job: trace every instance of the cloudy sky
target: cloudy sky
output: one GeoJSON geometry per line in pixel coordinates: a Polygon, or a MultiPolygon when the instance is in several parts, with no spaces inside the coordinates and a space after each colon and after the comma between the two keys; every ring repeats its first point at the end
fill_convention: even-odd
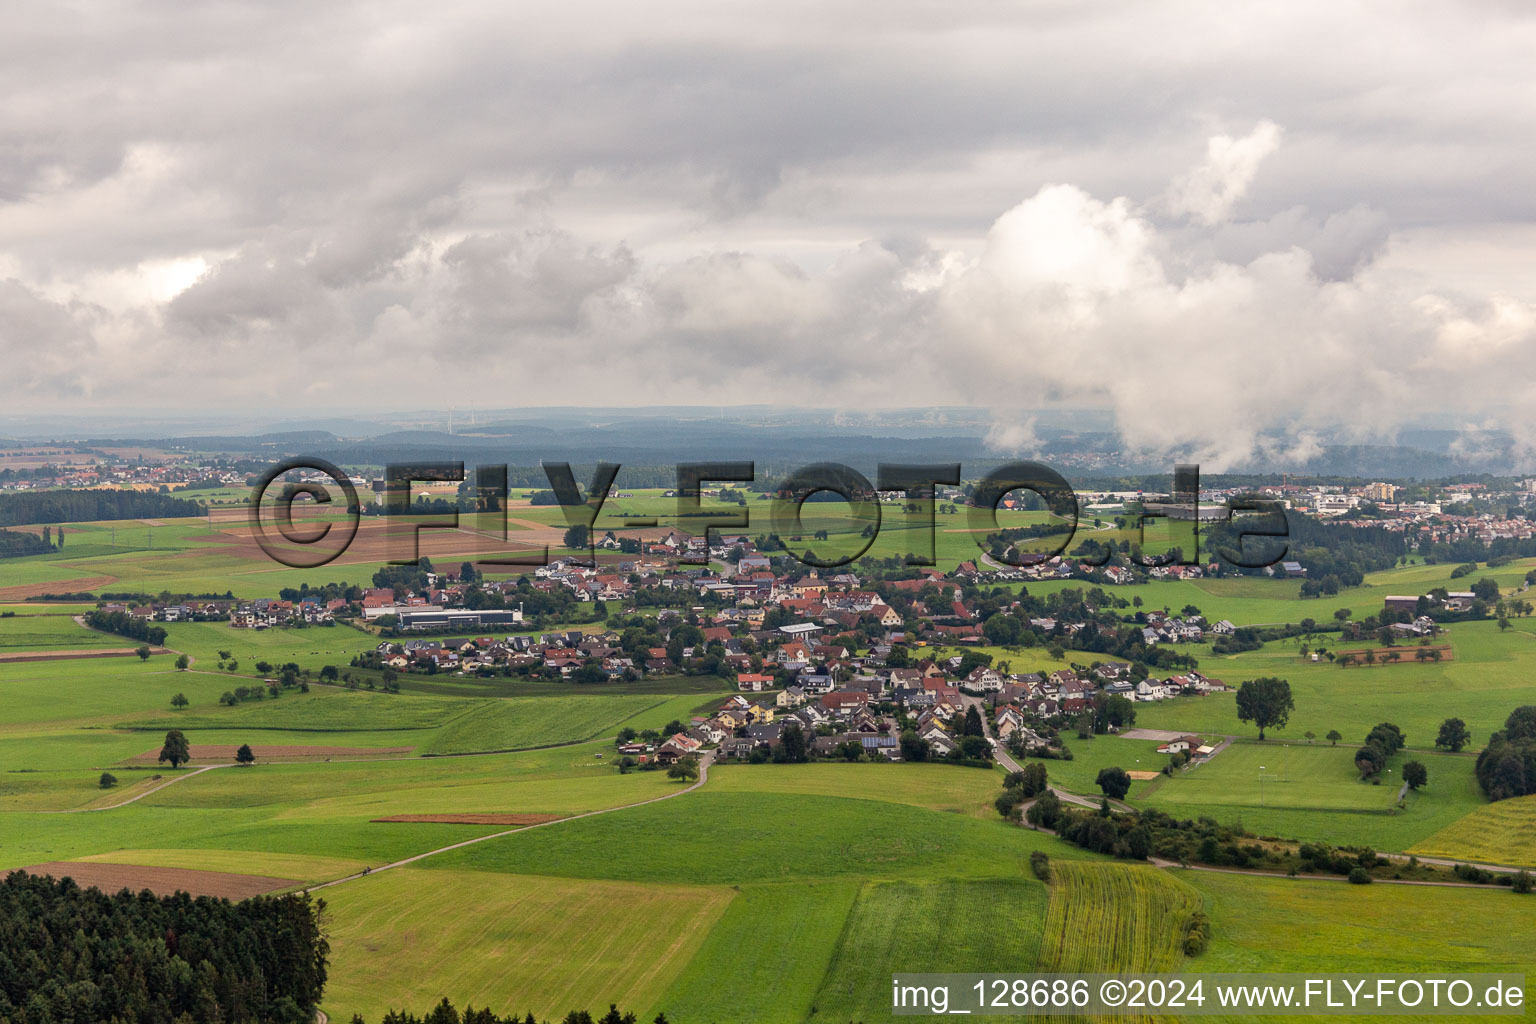
{"type": "Polygon", "coordinates": [[[0,11],[0,394],[7,411],[218,409],[313,411],[765,402],[858,408],[970,404],[991,411],[998,446],[1028,448],[1033,412],[1052,402],[1112,409],[1129,443],[1223,462],[1278,433],[1286,450],[1381,436],[1425,416],[1525,433],[1536,385],[1536,171],[1530,129],[1536,122],[1536,17],[1520,0],[1443,3],[930,2],[673,4],[165,3],[6,4],[0,11]]]}

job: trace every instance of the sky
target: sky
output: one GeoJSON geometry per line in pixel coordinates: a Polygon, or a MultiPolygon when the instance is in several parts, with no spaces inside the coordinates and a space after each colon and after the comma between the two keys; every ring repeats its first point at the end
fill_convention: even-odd
{"type": "Polygon", "coordinates": [[[1536,451],[1528,409],[1536,398],[1536,170],[1530,138],[1536,119],[1536,8],[1514,0],[1425,3],[966,2],[651,4],[164,3],[4,4],[0,16],[0,402],[9,414],[193,408],[285,413],[569,406],[784,404],[825,410],[965,406],[986,411],[998,450],[1030,451],[1038,411],[1060,405],[1108,409],[1129,449],[1169,452],[1218,469],[1254,454],[1298,460],[1327,444],[1378,441],[1423,418],[1514,434],[1523,451],[1536,451]]]}

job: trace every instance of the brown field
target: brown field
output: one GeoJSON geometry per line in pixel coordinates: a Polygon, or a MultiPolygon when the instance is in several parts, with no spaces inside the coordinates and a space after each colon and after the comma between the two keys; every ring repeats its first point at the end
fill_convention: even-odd
{"type": "MultiPolygon", "coordinates": [[[[64,660],[92,658],[134,656],[137,648],[97,649],[80,649],[0,653],[0,663],[64,660]]],[[[164,654],[169,653],[168,649],[161,647],[153,647],[150,652],[154,654],[164,654]]]]}
{"type": "Polygon", "coordinates": [[[1333,652],[1338,659],[1348,655],[1354,656],[1354,664],[1346,667],[1355,668],[1375,667],[1394,663],[1384,661],[1383,656],[1389,652],[1397,654],[1398,658],[1395,664],[1419,664],[1415,653],[1420,650],[1439,650],[1441,663],[1455,660],[1452,645],[1445,644],[1426,647],[1412,646],[1377,647],[1371,649],[1374,653],[1375,661],[1373,666],[1368,666],[1361,660],[1367,649],[1342,650],[1333,652]]]}
{"type": "Polygon", "coordinates": [[[372,819],[375,823],[437,823],[491,825],[533,825],[561,819],[565,815],[530,813],[461,813],[457,814],[402,814],[372,819]]]}
{"type": "MultiPolygon", "coordinates": [[[[355,756],[364,757],[410,753],[415,748],[408,746],[378,748],[290,745],[267,746],[257,743],[252,748],[259,762],[355,756]]],[[[189,751],[193,762],[228,762],[234,759],[238,744],[190,744],[189,751]]],[[[131,764],[157,764],[160,748],[156,747],[126,761],[131,764]]]]}
{"type": "Polygon", "coordinates": [[[125,888],[135,891],[146,889],[163,896],[183,890],[192,894],[227,898],[236,900],[298,885],[296,880],[256,875],[247,875],[213,871],[118,864],[69,862],[47,862],[20,869],[35,875],[51,875],[56,878],[71,877],[83,888],[95,887],[109,893],[125,888]]]}
{"type": "Polygon", "coordinates": [[[1154,771],[1146,771],[1136,770],[1134,771],[1127,771],[1127,775],[1133,780],[1144,781],[1158,778],[1161,773],[1154,771]]]}
{"type": "Polygon", "coordinates": [[[0,587],[0,603],[13,603],[23,601],[27,598],[52,593],[73,593],[94,591],[117,582],[117,576],[101,575],[42,583],[4,587],[0,587]]]}

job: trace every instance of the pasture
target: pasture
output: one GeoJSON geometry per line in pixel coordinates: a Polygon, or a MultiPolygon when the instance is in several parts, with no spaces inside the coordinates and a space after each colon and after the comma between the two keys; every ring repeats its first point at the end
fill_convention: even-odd
{"type": "Polygon", "coordinates": [[[1133,791],[1132,802],[1180,817],[1209,816],[1223,822],[1238,821],[1257,834],[1345,844],[1368,845],[1383,850],[1401,851],[1485,804],[1473,774],[1473,757],[1415,750],[1394,755],[1379,784],[1361,781],[1352,759],[1359,742],[1337,746],[1245,741],[1233,744],[1210,761],[1153,781],[1139,793],[1133,791]],[[1403,762],[1416,759],[1426,766],[1430,781],[1423,789],[1409,792],[1401,809],[1397,804],[1403,762]]]}

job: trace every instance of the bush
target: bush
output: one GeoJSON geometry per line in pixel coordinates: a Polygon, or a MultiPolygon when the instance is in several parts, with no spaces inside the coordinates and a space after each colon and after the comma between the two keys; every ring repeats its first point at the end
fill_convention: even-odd
{"type": "Polygon", "coordinates": [[[1512,889],[1515,893],[1524,894],[1528,894],[1532,892],[1533,888],[1533,882],[1532,877],[1529,872],[1523,870],[1513,877],[1512,889]]]}
{"type": "Polygon", "coordinates": [[[1185,955],[1192,957],[1204,952],[1209,943],[1210,922],[1208,916],[1203,911],[1196,911],[1191,917],[1186,926],[1182,945],[1185,955]]]}
{"type": "MultiPolygon", "coordinates": [[[[1044,882],[1048,882],[1050,878],[1050,870],[1049,857],[1045,852],[1037,850],[1032,852],[1030,856],[1030,867],[1036,878],[1044,882]]],[[[1527,886],[1530,880],[1527,876],[1527,886]]]]}
{"type": "Polygon", "coordinates": [[[118,781],[116,777],[108,772],[104,772],[100,775],[99,782],[99,788],[104,789],[109,789],[116,785],[118,781]]]}
{"type": "Polygon", "coordinates": [[[1349,883],[1359,885],[1370,884],[1372,880],[1371,876],[1365,868],[1358,866],[1350,870],[1347,879],[1349,883]]]}

